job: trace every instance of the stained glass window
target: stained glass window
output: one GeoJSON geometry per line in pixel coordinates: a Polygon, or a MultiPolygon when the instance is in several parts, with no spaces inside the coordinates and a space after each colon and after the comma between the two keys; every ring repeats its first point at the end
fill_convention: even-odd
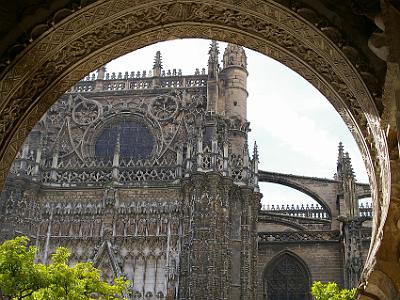
{"type": "Polygon", "coordinates": [[[307,272],[302,264],[294,257],[288,254],[283,254],[271,267],[271,269],[267,271],[265,281],[267,300],[310,300],[310,281],[307,272]]]}
{"type": "Polygon", "coordinates": [[[126,158],[134,157],[139,158],[147,158],[151,153],[153,148],[154,140],[153,136],[148,128],[143,123],[130,120],[121,120],[105,127],[97,139],[95,147],[95,153],[96,157],[105,160],[112,160],[114,153],[117,141],[119,138],[120,146],[120,158],[126,158]]]}

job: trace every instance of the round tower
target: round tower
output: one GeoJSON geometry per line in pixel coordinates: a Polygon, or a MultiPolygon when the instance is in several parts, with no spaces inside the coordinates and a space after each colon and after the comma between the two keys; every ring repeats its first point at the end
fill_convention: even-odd
{"type": "Polygon", "coordinates": [[[248,127],[249,123],[247,121],[247,99],[248,95],[247,88],[247,78],[248,74],[247,69],[247,59],[243,47],[232,44],[228,44],[224,52],[223,59],[223,68],[220,73],[220,96],[219,100],[223,103],[219,103],[218,107],[222,107],[225,109],[223,113],[230,123],[229,130],[229,138],[233,153],[243,158],[248,157],[247,140],[248,127]]]}
{"type": "Polygon", "coordinates": [[[248,74],[247,69],[247,58],[244,50],[242,46],[232,44],[228,44],[224,52],[223,59],[223,69],[220,74],[222,81],[221,80],[224,97],[223,96],[226,117],[238,117],[243,122],[245,122],[247,118],[247,99],[248,95],[247,88],[247,78],[248,74]]]}

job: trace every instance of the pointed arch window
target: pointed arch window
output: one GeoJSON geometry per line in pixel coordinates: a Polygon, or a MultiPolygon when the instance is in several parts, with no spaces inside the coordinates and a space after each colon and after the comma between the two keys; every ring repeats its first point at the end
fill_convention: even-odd
{"type": "Polygon", "coordinates": [[[266,299],[271,300],[310,300],[310,280],[307,269],[301,261],[292,255],[285,253],[276,259],[267,269],[265,275],[265,279],[266,299]]]}

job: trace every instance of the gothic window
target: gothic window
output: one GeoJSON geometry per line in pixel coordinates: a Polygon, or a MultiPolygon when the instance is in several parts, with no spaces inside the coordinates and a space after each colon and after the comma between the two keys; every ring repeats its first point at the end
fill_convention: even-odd
{"type": "Polygon", "coordinates": [[[308,274],[305,268],[301,262],[293,256],[289,254],[282,254],[267,270],[265,280],[266,295],[268,300],[310,300],[310,282],[308,274]]]}
{"type": "Polygon", "coordinates": [[[112,123],[105,127],[97,139],[95,146],[95,156],[104,160],[112,160],[115,152],[117,141],[119,138],[120,150],[120,158],[128,158],[132,157],[141,158],[145,158],[150,156],[153,149],[154,139],[152,134],[148,127],[143,123],[139,121],[127,120],[124,119],[117,122],[112,123]]]}

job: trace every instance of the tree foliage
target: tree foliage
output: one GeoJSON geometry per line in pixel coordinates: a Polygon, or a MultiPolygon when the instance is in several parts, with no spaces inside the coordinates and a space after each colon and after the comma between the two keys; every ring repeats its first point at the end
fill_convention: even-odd
{"type": "Polygon", "coordinates": [[[78,263],[72,267],[68,265],[70,253],[67,248],[59,247],[52,256],[52,263],[47,266],[34,262],[35,257],[37,250],[35,246],[28,246],[29,240],[27,237],[18,237],[14,239],[7,241],[0,245],[0,295],[1,299],[51,300],[55,299],[66,300],[83,300],[100,299],[107,300],[123,298],[123,294],[127,292],[128,286],[128,282],[120,278],[116,278],[113,284],[109,284],[101,279],[100,271],[93,266],[91,262],[78,263]]]}
{"type": "Polygon", "coordinates": [[[46,267],[42,264],[35,264],[34,259],[37,251],[36,247],[28,246],[29,239],[26,237],[18,237],[13,240],[7,241],[0,245],[0,289],[2,298],[15,299],[23,299],[31,296],[36,291],[47,286],[48,278],[48,273],[46,267]]]}
{"type": "Polygon", "coordinates": [[[324,284],[319,281],[317,281],[313,283],[311,290],[313,296],[314,296],[315,300],[355,300],[355,296],[356,290],[354,287],[352,290],[344,289],[340,289],[337,285],[336,283],[330,282],[324,284]]]}

